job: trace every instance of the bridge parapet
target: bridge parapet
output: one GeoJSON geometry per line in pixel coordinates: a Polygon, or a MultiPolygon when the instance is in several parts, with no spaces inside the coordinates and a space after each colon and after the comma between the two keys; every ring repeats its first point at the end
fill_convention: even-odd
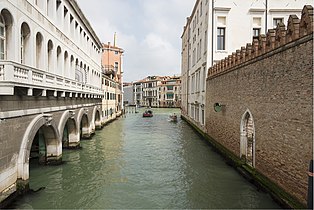
{"type": "Polygon", "coordinates": [[[97,98],[103,94],[101,88],[83,83],[64,77],[24,65],[15,62],[9,61],[0,61],[0,95],[14,95],[14,87],[22,87],[53,90],[67,92],[80,93],[94,95],[95,98],[97,98]]]}
{"type": "Polygon", "coordinates": [[[313,35],[313,7],[310,5],[305,5],[302,11],[302,15],[300,20],[296,15],[291,15],[288,20],[287,28],[283,23],[279,23],[275,29],[269,29],[267,35],[260,35],[258,39],[254,38],[253,39],[252,43],[248,43],[245,47],[241,47],[241,50],[237,50],[233,53],[224,59],[219,61],[214,65],[208,69],[207,79],[219,76],[219,75],[227,72],[240,65],[265,54],[289,44],[309,35],[313,35]]]}

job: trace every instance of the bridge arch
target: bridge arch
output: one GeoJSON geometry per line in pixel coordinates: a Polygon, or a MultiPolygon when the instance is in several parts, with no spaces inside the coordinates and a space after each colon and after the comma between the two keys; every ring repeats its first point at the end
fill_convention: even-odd
{"type": "Polygon", "coordinates": [[[241,158],[245,158],[246,163],[251,166],[255,168],[255,128],[253,116],[249,109],[247,109],[243,115],[241,120],[240,127],[240,156],[241,158]]]}
{"type": "Polygon", "coordinates": [[[62,146],[68,148],[73,148],[78,147],[80,143],[79,130],[77,127],[77,123],[75,117],[74,118],[75,113],[74,111],[68,110],[64,112],[60,119],[59,126],[58,124],[58,129],[62,142],[62,146]]]}
{"type": "Polygon", "coordinates": [[[88,109],[86,108],[81,108],[78,114],[77,119],[77,128],[79,128],[80,137],[83,138],[90,138],[91,134],[90,127],[90,123],[88,117],[88,109]]]}
{"type": "Polygon", "coordinates": [[[102,121],[101,116],[101,112],[98,106],[95,106],[93,109],[92,118],[91,127],[92,125],[91,129],[94,133],[95,130],[97,130],[101,129],[102,123],[101,123],[102,121]]]}
{"type": "Polygon", "coordinates": [[[45,138],[46,148],[46,160],[48,164],[50,160],[51,161],[61,161],[62,153],[62,146],[59,133],[55,122],[50,114],[42,114],[35,117],[28,126],[24,134],[21,144],[18,160],[18,178],[25,180],[29,180],[29,160],[31,148],[33,142],[36,134],[42,127],[43,131],[43,134],[45,138]]]}

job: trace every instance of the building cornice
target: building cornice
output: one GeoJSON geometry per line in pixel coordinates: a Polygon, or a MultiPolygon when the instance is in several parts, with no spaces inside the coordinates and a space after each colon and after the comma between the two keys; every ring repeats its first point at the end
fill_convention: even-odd
{"type": "Polygon", "coordinates": [[[68,0],[69,3],[77,14],[77,15],[81,20],[82,22],[89,31],[94,39],[100,50],[101,48],[102,50],[102,44],[100,40],[95,32],[92,27],[90,23],[87,19],[82,11],[79,6],[76,0],[68,0]]]}
{"type": "Polygon", "coordinates": [[[214,11],[220,11],[229,12],[231,9],[232,8],[222,7],[214,7],[214,11]]]}
{"type": "Polygon", "coordinates": [[[251,13],[264,13],[265,11],[265,9],[261,8],[252,8],[248,11],[251,13]]]}
{"type": "Polygon", "coordinates": [[[200,1],[201,0],[196,0],[194,7],[190,16],[188,17],[187,18],[187,22],[185,27],[184,28],[181,38],[182,38],[184,34],[187,30],[187,28],[190,28],[188,27],[196,11],[198,5],[200,1]]]}
{"type": "Polygon", "coordinates": [[[280,13],[282,12],[289,13],[301,13],[302,11],[302,9],[269,9],[269,12],[278,13],[276,12],[280,13]]]}

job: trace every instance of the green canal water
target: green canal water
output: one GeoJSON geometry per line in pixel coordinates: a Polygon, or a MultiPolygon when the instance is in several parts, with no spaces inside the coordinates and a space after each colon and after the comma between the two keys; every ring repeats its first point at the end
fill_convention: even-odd
{"type": "Polygon", "coordinates": [[[30,164],[30,186],[33,190],[44,186],[46,189],[21,197],[13,203],[13,208],[26,209],[117,209],[149,209],[154,208],[181,209],[204,208],[209,209],[216,208],[241,208],[250,209],[281,208],[265,193],[260,191],[224,162],[223,158],[216,153],[206,142],[202,140],[188,124],[180,119],[177,123],[168,121],[168,116],[174,112],[179,113],[179,109],[154,109],[154,118],[142,118],[141,113],[135,114],[127,114],[126,118],[120,118],[102,129],[90,140],[82,140],[82,149],[73,151],[65,150],[63,156],[64,164],[59,166],[40,166],[35,163],[30,164]]]}

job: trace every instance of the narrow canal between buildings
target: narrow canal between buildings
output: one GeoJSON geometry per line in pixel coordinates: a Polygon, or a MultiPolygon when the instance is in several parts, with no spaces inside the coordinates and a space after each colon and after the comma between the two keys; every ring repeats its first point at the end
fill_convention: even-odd
{"type": "Polygon", "coordinates": [[[58,166],[40,166],[35,163],[30,164],[30,186],[33,190],[44,186],[45,189],[35,193],[29,194],[17,200],[13,204],[14,208],[40,209],[49,208],[65,209],[70,208],[81,209],[85,208],[94,209],[138,209],[165,208],[169,209],[214,208],[280,208],[266,193],[259,191],[232,168],[225,163],[222,157],[217,154],[185,121],[179,119],[177,123],[168,121],[169,115],[174,112],[179,113],[179,109],[154,109],[154,118],[142,118],[141,110],[138,114],[127,114],[126,118],[120,118],[102,129],[90,140],[82,141],[82,150],[63,150],[63,158],[65,164],[58,166]]]}

